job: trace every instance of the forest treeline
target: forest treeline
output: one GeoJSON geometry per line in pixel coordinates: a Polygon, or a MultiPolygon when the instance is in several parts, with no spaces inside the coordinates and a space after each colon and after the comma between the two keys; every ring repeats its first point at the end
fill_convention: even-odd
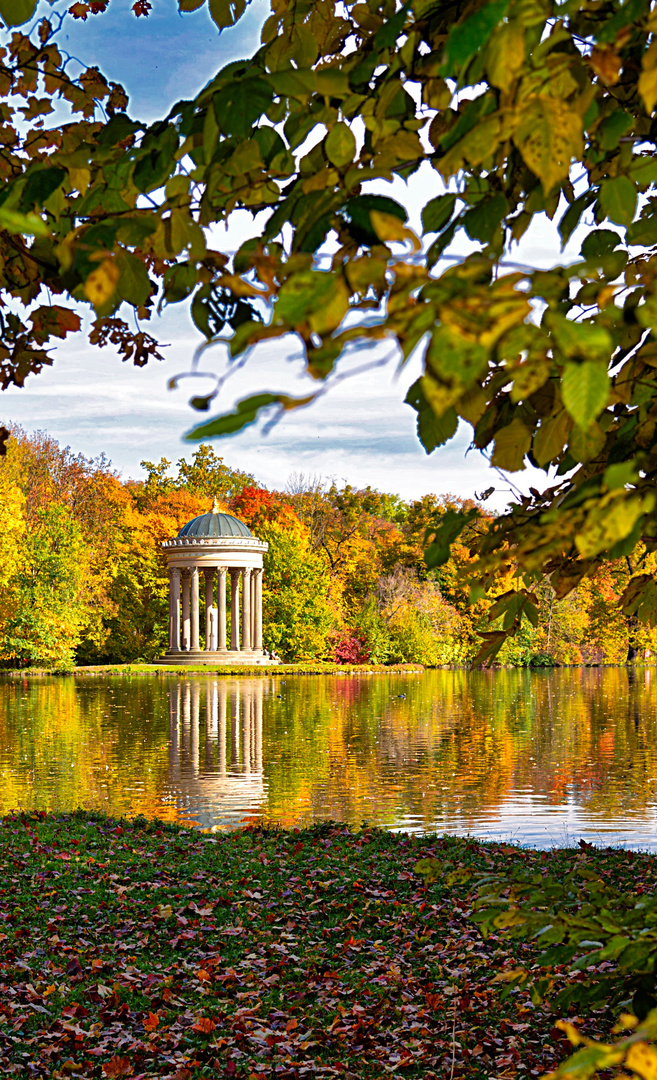
{"type": "MultiPolygon", "coordinates": [[[[464,664],[473,659],[494,598],[514,588],[512,573],[496,581],[488,596],[473,602],[465,579],[469,557],[466,533],[443,566],[428,572],[423,555],[426,529],[448,509],[468,505],[450,496],[430,494],[416,500],[297,475],[291,477],[284,491],[264,490],[251,475],[228,466],[209,445],[201,445],[191,460],[142,462],[143,479],[122,479],[103,454],[93,460],[64,448],[44,432],[28,433],[13,425],[6,457],[0,460],[0,665],[10,667],[151,661],[161,656],[167,647],[168,580],[161,542],[174,536],[189,519],[210,509],[214,497],[269,544],[264,575],[264,645],[286,661],[324,659],[345,662],[464,664]]],[[[546,578],[538,584],[539,616],[537,627],[526,621],[519,635],[505,643],[498,661],[516,665],[615,663],[649,658],[657,648],[657,631],[620,612],[616,602],[634,573],[650,571],[655,557],[638,548],[630,555],[607,564],[560,601],[546,578]]],[[[487,528],[484,512],[475,527],[487,528]]]]}

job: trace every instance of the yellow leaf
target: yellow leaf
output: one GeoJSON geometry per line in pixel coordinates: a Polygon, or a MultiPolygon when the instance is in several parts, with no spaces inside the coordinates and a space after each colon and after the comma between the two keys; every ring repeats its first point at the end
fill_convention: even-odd
{"type": "Polygon", "coordinates": [[[639,1042],[629,1047],[626,1055],[624,1064],[645,1080],[657,1080],[657,1049],[643,1042],[639,1042]]]}
{"type": "Polygon", "coordinates": [[[525,921],[525,917],[517,910],[512,909],[500,913],[493,921],[495,928],[502,929],[517,925],[522,925],[525,921]]]}
{"type": "Polygon", "coordinates": [[[654,508],[655,498],[652,493],[643,496],[635,495],[624,496],[621,489],[621,497],[616,497],[617,493],[613,493],[614,498],[600,500],[588,515],[584,527],[575,537],[575,544],[581,556],[585,558],[596,555],[629,536],[641,515],[649,512],[654,508]]]}
{"type": "Polygon", "coordinates": [[[72,188],[78,191],[82,195],[86,194],[91,178],[91,171],[87,168],[69,168],[68,173],[72,188]]]}
{"type": "Polygon", "coordinates": [[[644,54],[642,62],[642,72],[638,81],[638,89],[648,114],[651,115],[657,102],[657,40],[653,40],[644,54]]]}
{"type": "Polygon", "coordinates": [[[492,983],[509,982],[518,979],[526,980],[528,973],[526,969],[519,967],[508,969],[497,973],[491,981],[492,983]]]}
{"type": "Polygon", "coordinates": [[[509,90],[525,60],[525,43],[524,28],[517,22],[510,22],[499,25],[490,37],[486,51],[486,69],[491,85],[505,91],[509,90]]]}
{"type": "Polygon", "coordinates": [[[564,102],[552,97],[537,96],[521,103],[518,107],[519,111],[518,124],[514,137],[514,141],[529,169],[541,180],[546,195],[559,183],[568,177],[572,157],[579,158],[582,153],[582,117],[564,102]]]}
{"type": "Polygon", "coordinates": [[[119,278],[119,269],[110,258],[106,258],[87,278],[84,284],[84,292],[86,296],[96,308],[104,306],[114,295],[119,278]]]}
{"type": "Polygon", "coordinates": [[[414,872],[421,875],[425,878],[425,883],[430,884],[439,879],[442,875],[444,867],[442,863],[436,858],[430,857],[418,861],[414,867],[414,872]]]}
{"type": "Polygon", "coordinates": [[[308,317],[309,326],[313,332],[322,335],[332,332],[340,325],[349,307],[349,291],[343,277],[337,276],[334,282],[333,287],[323,300],[308,317]]]}
{"type": "Polygon", "coordinates": [[[373,228],[380,240],[384,241],[399,242],[410,240],[415,251],[419,250],[421,245],[415,233],[404,225],[402,221],[394,215],[375,210],[370,210],[370,220],[373,228]]]}
{"type": "Polygon", "coordinates": [[[540,358],[527,360],[509,371],[513,381],[511,392],[511,400],[515,403],[525,400],[538,389],[543,386],[550,376],[551,365],[547,358],[540,358]]]}

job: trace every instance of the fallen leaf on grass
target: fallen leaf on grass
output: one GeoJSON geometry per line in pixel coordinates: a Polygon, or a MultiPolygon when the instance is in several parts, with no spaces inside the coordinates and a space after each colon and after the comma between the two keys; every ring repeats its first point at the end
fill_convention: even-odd
{"type": "Polygon", "coordinates": [[[103,1072],[106,1077],[113,1078],[127,1077],[133,1073],[133,1069],[127,1057],[121,1057],[117,1055],[107,1062],[103,1063],[103,1072]]]}
{"type": "Polygon", "coordinates": [[[209,1018],[205,1017],[200,1017],[194,1024],[192,1028],[195,1032],[203,1034],[211,1034],[216,1028],[216,1023],[209,1018]]]}

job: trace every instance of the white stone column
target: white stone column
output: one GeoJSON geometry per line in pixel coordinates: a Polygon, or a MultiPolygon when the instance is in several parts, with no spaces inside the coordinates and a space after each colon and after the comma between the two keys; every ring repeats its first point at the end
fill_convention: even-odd
{"type": "Polygon", "coordinates": [[[231,569],[230,573],[231,579],[231,642],[230,647],[231,651],[240,651],[239,638],[239,593],[240,569],[231,569]]]}
{"type": "Polygon", "coordinates": [[[251,568],[245,567],[242,572],[243,578],[242,605],[242,649],[249,652],[251,648],[251,568]]]}
{"type": "Polygon", "coordinates": [[[254,568],[251,572],[251,617],[250,621],[251,627],[251,644],[252,650],[255,646],[255,639],[256,635],[255,631],[256,613],[256,576],[257,572],[254,568]]]}
{"type": "Polygon", "coordinates": [[[263,646],[262,625],[262,592],[263,572],[263,568],[259,568],[254,571],[255,583],[255,605],[254,620],[255,626],[253,648],[257,650],[262,650],[263,646]]]}
{"type": "Polygon", "coordinates": [[[218,567],[218,642],[217,647],[219,651],[226,651],[226,567],[218,567]]]}
{"type": "Polygon", "coordinates": [[[182,651],[188,652],[190,648],[190,577],[189,570],[183,568],[182,577],[182,651]]]}
{"type": "Polygon", "coordinates": [[[191,651],[199,652],[199,572],[197,566],[193,566],[190,571],[191,593],[191,651]]]}
{"type": "Polygon", "coordinates": [[[170,581],[169,602],[169,652],[176,653],[180,651],[180,570],[176,567],[172,567],[169,572],[170,581]]]}
{"type": "Polygon", "coordinates": [[[215,570],[212,568],[204,570],[205,578],[205,647],[207,651],[216,651],[217,646],[216,637],[216,614],[214,606],[214,584],[215,570]]]}

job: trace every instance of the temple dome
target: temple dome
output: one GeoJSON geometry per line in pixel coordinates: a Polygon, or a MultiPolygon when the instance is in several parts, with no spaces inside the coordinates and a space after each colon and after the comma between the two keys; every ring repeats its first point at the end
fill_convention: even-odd
{"type": "Polygon", "coordinates": [[[182,537],[242,537],[251,538],[253,535],[247,526],[237,518],[224,512],[213,511],[196,517],[183,526],[177,536],[182,537]]]}

